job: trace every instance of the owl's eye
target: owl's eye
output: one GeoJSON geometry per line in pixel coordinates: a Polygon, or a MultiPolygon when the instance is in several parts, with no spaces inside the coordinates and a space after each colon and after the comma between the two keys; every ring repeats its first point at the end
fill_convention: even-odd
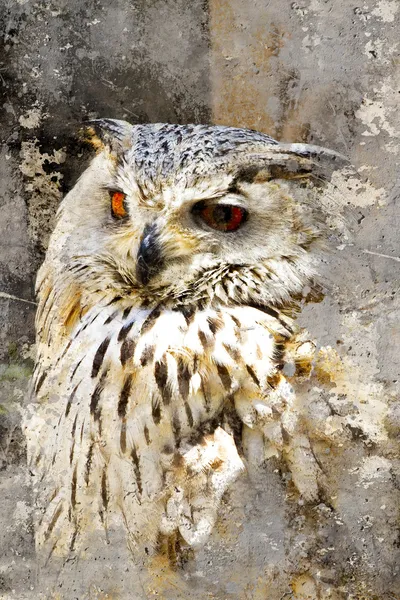
{"type": "Polygon", "coordinates": [[[200,202],[194,206],[194,212],[210,227],[219,231],[226,232],[232,232],[237,230],[247,219],[248,213],[244,208],[234,205],[225,204],[211,205],[207,205],[203,202],[200,202]]]}
{"type": "Polygon", "coordinates": [[[127,217],[128,213],[125,202],[126,195],[122,192],[118,191],[110,191],[111,201],[111,212],[113,217],[117,219],[121,219],[127,217]]]}

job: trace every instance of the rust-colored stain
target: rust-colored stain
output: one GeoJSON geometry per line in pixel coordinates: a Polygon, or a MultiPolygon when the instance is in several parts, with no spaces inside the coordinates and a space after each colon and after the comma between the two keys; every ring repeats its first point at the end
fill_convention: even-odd
{"type": "Polygon", "coordinates": [[[315,95],[312,90],[306,90],[299,84],[300,76],[295,69],[289,67],[281,56],[281,52],[291,40],[292,34],[285,24],[277,21],[268,14],[268,5],[260,14],[256,24],[251,17],[251,4],[242,3],[234,6],[230,0],[210,0],[211,77],[212,89],[212,109],[213,121],[218,124],[252,128],[265,132],[280,140],[287,141],[308,141],[310,134],[310,119],[315,106],[315,95]]]}
{"type": "MultiPolygon", "coordinates": [[[[260,111],[260,92],[257,79],[263,81],[270,76],[269,62],[271,57],[277,54],[282,44],[277,29],[273,32],[261,29],[252,46],[247,48],[245,53],[240,46],[240,38],[237,34],[241,26],[237,15],[228,0],[211,0],[210,5],[210,32],[212,47],[212,80],[213,92],[212,96],[213,114],[214,123],[242,127],[250,127],[274,134],[274,121],[265,108],[260,111]],[[250,73],[253,67],[255,73],[250,73]]],[[[265,90],[262,99],[266,100],[265,90]]]]}

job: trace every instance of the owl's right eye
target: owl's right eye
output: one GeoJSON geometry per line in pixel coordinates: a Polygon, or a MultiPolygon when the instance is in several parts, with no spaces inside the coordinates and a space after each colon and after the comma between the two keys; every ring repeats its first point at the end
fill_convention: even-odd
{"type": "Polygon", "coordinates": [[[123,192],[119,191],[110,191],[111,203],[111,212],[112,216],[116,219],[122,219],[128,216],[128,213],[125,201],[126,196],[123,192]]]}

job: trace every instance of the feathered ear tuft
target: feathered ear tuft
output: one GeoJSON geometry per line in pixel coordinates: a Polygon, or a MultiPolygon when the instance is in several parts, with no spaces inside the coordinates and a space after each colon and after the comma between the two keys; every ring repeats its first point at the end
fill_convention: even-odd
{"type": "Polygon", "coordinates": [[[248,164],[247,171],[253,172],[253,181],[272,178],[295,179],[306,177],[313,178],[316,183],[330,181],[334,172],[349,166],[349,161],[345,156],[328,149],[313,145],[297,143],[290,144],[280,143],[276,145],[270,145],[264,150],[251,151],[246,157],[248,164]]]}
{"type": "Polygon", "coordinates": [[[314,145],[298,143],[280,144],[278,151],[284,152],[295,158],[315,175],[320,177],[325,180],[330,180],[334,172],[349,166],[349,159],[341,154],[329,149],[314,145]]]}
{"type": "Polygon", "coordinates": [[[87,120],[84,124],[83,136],[85,140],[97,150],[102,149],[106,146],[109,146],[111,150],[118,154],[122,153],[130,147],[132,137],[133,125],[123,120],[106,119],[87,120]]]}

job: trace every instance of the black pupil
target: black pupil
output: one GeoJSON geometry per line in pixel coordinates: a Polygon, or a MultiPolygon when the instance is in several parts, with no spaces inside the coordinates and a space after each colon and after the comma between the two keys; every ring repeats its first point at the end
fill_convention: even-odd
{"type": "Polygon", "coordinates": [[[230,206],[224,205],[218,205],[220,206],[216,206],[213,212],[213,217],[216,223],[221,225],[226,224],[230,222],[232,218],[232,209],[230,206]]]}

